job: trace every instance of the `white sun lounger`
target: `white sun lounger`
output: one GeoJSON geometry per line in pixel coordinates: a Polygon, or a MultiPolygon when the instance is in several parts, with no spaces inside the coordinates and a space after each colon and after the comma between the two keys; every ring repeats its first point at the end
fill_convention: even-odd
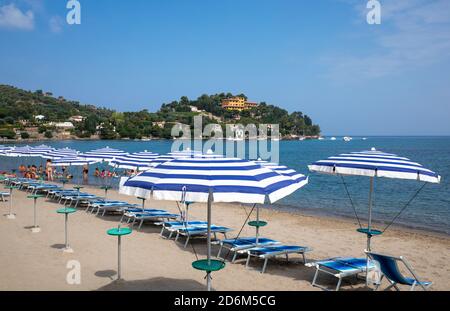
{"type": "MultiPolygon", "coordinates": [[[[182,236],[186,237],[186,239],[184,247],[186,248],[190,239],[190,238],[197,237],[206,237],[208,233],[207,229],[207,225],[200,225],[198,226],[193,226],[185,227],[177,229],[177,234],[175,240],[176,241],[178,240],[180,236],[182,236]]],[[[226,240],[226,234],[231,231],[234,230],[229,228],[221,226],[211,225],[211,232],[214,236],[214,239],[217,240],[217,233],[220,233],[224,235],[224,236],[226,240]]]]}

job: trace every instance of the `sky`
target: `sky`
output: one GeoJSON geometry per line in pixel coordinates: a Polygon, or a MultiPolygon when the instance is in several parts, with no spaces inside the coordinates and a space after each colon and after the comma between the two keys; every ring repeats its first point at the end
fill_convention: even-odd
{"type": "Polygon", "coordinates": [[[367,0],[151,0],[112,1],[108,0],[81,0],[81,25],[69,25],[66,20],[68,0],[0,0],[0,84],[7,84],[30,90],[42,89],[83,103],[111,108],[121,111],[158,110],[161,104],[187,96],[193,100],[201,95],[225,92],[244,93],[253,101],[262,101],[282,107],[290,112],[302,111],[320,125],[325,135],[450,135],[450,0],[381,0],[381,25],[371,25],[366,22],[367,0]]]}

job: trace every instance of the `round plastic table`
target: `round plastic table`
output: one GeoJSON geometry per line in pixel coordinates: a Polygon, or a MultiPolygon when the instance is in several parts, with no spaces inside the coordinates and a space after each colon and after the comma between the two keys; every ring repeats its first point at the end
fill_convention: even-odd
{"type": "Polygon", "coordinates": [[[117,227],[119,228],[114,228],[107,231],[107,234],[113,236],[117,236],[118,240],[118,280],[122,279],[121,278],[121,237],[132,233],[132,230],[129,228],[123,228],[117,227]]]}
{"type": "Polygon", "coordinates": [[[68,243],[68,216],[73,213],[77,212],[77,210],[73,208],[63,208],[56,211],[58,212],[56,213],[65,215],[65,247],[63,250],[63,251],[68,253],[72,253],[73,251],[70,247],[68,243]]]}
{"type": "Polygon", "coordinates": [[[9,189],[10,191],[10,195],[9,202],[10,200],[9,209],[9,214],[8,214],[5,216],[9,219],[15,219],[16,217],[16,215],[12,212],[13,202],[13,190],[18,189],[20,188],[16,186],[6,186],[5,189],[9,189]]]}
{"type": "Polygon", "coordinates": [[[38,225],[37,224],[37,212],[36,208],[37,204],[37,200],[40,198],[44,198],[43,197],[42,195],[30,195],[26,197],[34,200],[34,220],[32,229],[31,229],[33,233],[37,233],[40,232],[40,229],[38,225]]]}

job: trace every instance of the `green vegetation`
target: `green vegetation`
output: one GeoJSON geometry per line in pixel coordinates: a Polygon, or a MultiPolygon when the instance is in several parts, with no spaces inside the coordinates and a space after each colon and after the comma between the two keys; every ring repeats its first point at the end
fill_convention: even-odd
{"type": "MultiPolygon", "coordinates": [[[[28,129],[34,127],[37,134],[42,135],[46,138],[53,138],[58,131],[51,122],[62,122],[67,121],[74,116],[82,116],[83,120],[79,122],[73,122],[75,128],[71,130],[71,134],[80,138],[89,138],[95,135],[102,139],[115,139],[119,138],[140,139],[145,137],[160,138],[171,138],[171,129],[174,124],[179,123],[187,124],[193,128],[194,117],[199,115],[203,116],[203,125],[218,123],[224,128],[224,124],[280,124],[280,132],[282,136],[295,135],[301,135],[312,136],[320,134],[320,128],[312,122],[311,118],[301,112],[290,113],[284,109],[262,102],[258,107],[242,112],[224,110],[221,106],[221,101],[234,95],[222,93],[213,95],[203,95],[192,101],[183,95],[180,100],[162,105],[159,111],[151,112],[144,110],[137,112],[118,112],[104,108],[100,108],[90,105],[83,105],[78,102],[53,97],[51,93],[45,93],[41,90],[32,92],[5,85],[0,85],[0,137],[12,139],[16,137],[15,129],[20,131],[20,136],[24,139],[33,135],[28,129]],[[42,120],[35,117],[40,115],[45,116],[42,120]]],[[[246,97],[243,93],[236,96],[246,97]]]]}

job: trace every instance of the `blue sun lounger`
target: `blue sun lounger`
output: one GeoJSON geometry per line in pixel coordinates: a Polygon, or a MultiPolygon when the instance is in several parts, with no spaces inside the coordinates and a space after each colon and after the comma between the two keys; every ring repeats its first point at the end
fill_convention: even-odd
{"type": "Polygon", "coordinates": [[[142,207],[137,207],[139,206],[135,205],[132,207],[127,207],[122,211],[123,213],[120,222],[121,223],[123,222],[126,217],[127,221],[128,224],[131,220],[135,221],[135,218],[136,214],[156,213],[167,213],[167,211],[158,209],[150,209],[152,208],[146,209],[142,209],[142,207]]]}
{"type": "Polygon", "coordinates": [[[161,237],[165,237],[163,232],[167,231],[169,232],[169,236],[167,236],[167,239],[171,239],[173,233],[177,232],[178,229],[189,227],[203,227],[207,226],[207,222],[203,221],[190,221],[186,222],[180,221],[172,221],[170,222],[166,222],[162,223],[162,229],[160,233],[161,237]]]}
{"type": "MultiPolygon", "coordinates": [[[[400,290],[397,284],[409,286],[411,291],[414,291],[417,286],[421,287],[425,292],[432,284],[432,282],[421,280],[417,275],[409,264],[403,256],[397,257],[369,252],[365,252],[369,257],[379,263],[382,274],[381,280],[386,277],[390,284],[385,290],[390,290],[388,289],[394,288],[398,291],[400,290]],[[398,262],[402,262],[412,276],[412,278],[404,276],[400,271],[398,266],[398,262]]],[[[376,291],[381,284],[381,282],[376,287],[376,291]]]]}
{"type": "Polygon", "coordinates": [[[306,261],[305,253],[313,250],[309,247],[299,246],[275,245],[271,246],[254,248],[247,250],[248,257],[247,258],[246,267],[248,268],[251,257],[254,257],[265,260],[262,268],[261,273],[264,273],[266,269],[269,258],[270,259],[283,254],[288,262],[289,258],[289,254],[298,254],[302,255],[304,264],[306,261]]]}
{"type": "Polygon", "coordinates": [[[316,272],[311,285],[320,288],[324,290],[331,290],[323,286],[317,285],[317,279],[320,271],[322,272],[335,277],[339,280],[335,289],[335,290],[339,291],[343,279],[349,277],[353,276],[357,276],[362,273],[367,273],[367,267],[369,271],[376,268],[374,264],[369,262],[369,265],[366,258],[342,257],[337,257],[311,263],[305,264],[307,266],[316,268],[316,272]]]}
{"type": "Polygon", "coordinates": [[[10,195],[10,193],[8,192],[0,192],[1,201],[4,202],[6,201],[6,197],[9,197],[10,195]]]}
{"type": "MultiPolygon", "coordinates": [[[[186,239],[184,247],[186,248],[190,239],[190,238],[197,237],[206,237],[208,233],[207,226],[208,225],[199,225],[195,226],[190,226],[177,229],[177,234],[175,240],[176,242],[180,236],[182,236],[186,237],[186,239]]],[[[223,234],[226,239],[226,233],[232,231],[233,229],[221,226],[211,225],[211,232],[214,236],[214,239],[217,240],[217,233],[219,233],[223,234]]]]}
{"type": "Polygon", "coordinates": [[[135,213],[133,217],[132,227],[136,223],[134,222],[138,221],[140,222],[138,228],[140,229],[145,221],[150,221],[154,223],[157,222],[163,221],[167,221],[179,218],[181,216],[180,215],[167,212],[168,211],[157,211],[157,212],[135,213]]]}
{"type": "Polygon", "coordinates": [[[278,241],[267,238],[261,237],[258,238],[258,244],[256,241],[256,237],[242,237],[244,238],[227,239],[219,241],[220,247],[218,253],[217,258],[221,258],[221,253],[223,248],[228,249],[230,253],[234,253],[231,261],[234,263],[240,251],[243,251],[251,248],[260,247],[264,247],[268,246],[282,244],[278,241]]]}

